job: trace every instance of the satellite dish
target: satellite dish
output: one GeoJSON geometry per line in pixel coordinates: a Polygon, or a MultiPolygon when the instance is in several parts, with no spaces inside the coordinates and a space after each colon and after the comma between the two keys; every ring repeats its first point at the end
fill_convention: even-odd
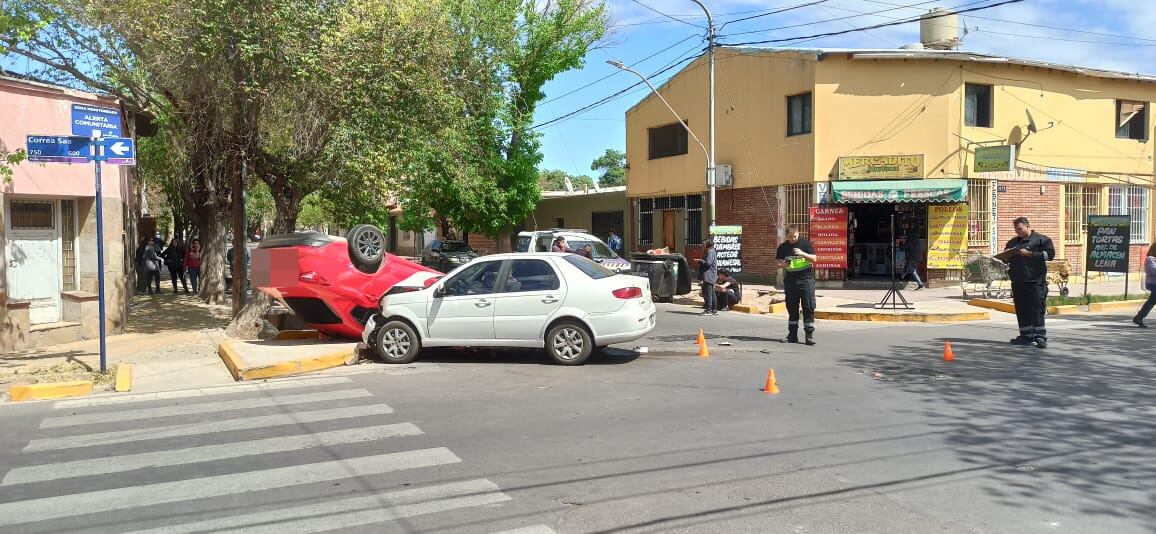
{"type": "Polygon", "coordinates": [[[1038,129],[1034,120],[1029,110],[1025,109],[1025,112],[1027,116],[1028,122],[1028,126],[1027,126],[1029,133],[1033,134],[1038,132],[1038,129]]]}

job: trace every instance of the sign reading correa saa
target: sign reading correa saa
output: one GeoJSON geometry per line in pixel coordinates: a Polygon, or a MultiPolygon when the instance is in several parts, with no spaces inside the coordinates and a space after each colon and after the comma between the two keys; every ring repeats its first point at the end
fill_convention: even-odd
{"type": "Polygon", "coordinates": [[[72,104],[71,123],[72,135],[79,136],[91,137],[97,134],[102,137],[119,137],[121,133],[122,123],[119,109],[92,106],[83,104],[72,104]]]}

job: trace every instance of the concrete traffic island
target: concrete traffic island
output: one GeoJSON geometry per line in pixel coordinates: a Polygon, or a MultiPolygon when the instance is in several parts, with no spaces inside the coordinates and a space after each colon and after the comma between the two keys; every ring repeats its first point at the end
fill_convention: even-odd
{"type": "Polygon", "coordinates": [[[221,340],[218,346],[218,354],[236,381],[255,380],[291,376],[331,368],[356,364],[359,358],[356,349],[358,343],[351,341],[328,341],[317,335],[310,336],[296,334],[284,337],[291,339],[249,340],[221,340]]]}

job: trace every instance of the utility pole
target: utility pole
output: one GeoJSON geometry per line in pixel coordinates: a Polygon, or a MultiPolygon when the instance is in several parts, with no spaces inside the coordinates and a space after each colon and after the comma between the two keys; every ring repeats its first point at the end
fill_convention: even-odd
{"type": "Polygon", "coordinates": [[[710,225],[716,225],[716,198],[717,180],[715,158],[715,131],[716,127],[715,96],[715,72],[716,58],[715,53],[717,32],[710,11],[701,0],[691,0],[703,10],[707,18],[708,61],[709,67],[709,111],[708,142],[710,147],[707,157],[707,179],[710,197],[710,225]]]}

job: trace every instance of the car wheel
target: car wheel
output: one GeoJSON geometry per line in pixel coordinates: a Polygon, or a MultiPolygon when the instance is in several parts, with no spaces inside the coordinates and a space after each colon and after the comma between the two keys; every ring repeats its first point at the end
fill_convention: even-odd
{"type": "Polygon", "coordinates": [[[594,347],[594,343],[590,335],[583,326],[575,322],[565,321],[553,326],[546,335],[546,350],[556,364],[571,366],[582,365],[590,356],[594,347]]]}
{"type": "Polygon", "coordinates": [[[348,253],[355,266],[360,270],[367,273],[374,273],[379,268],[385,253],[385,239],[380,229],[372,225],[357,225],[347,234],[348,248],[348,253]]]}
{"type": "Polygon", "coordinates": [[[377,353],[385,363],[396,364],[406,364],[415,360],[420,350],[420,340],[412,328],[406,322],[394,320],[387,323],[377,330],[375,337],[374,347],[377,353]]]}

